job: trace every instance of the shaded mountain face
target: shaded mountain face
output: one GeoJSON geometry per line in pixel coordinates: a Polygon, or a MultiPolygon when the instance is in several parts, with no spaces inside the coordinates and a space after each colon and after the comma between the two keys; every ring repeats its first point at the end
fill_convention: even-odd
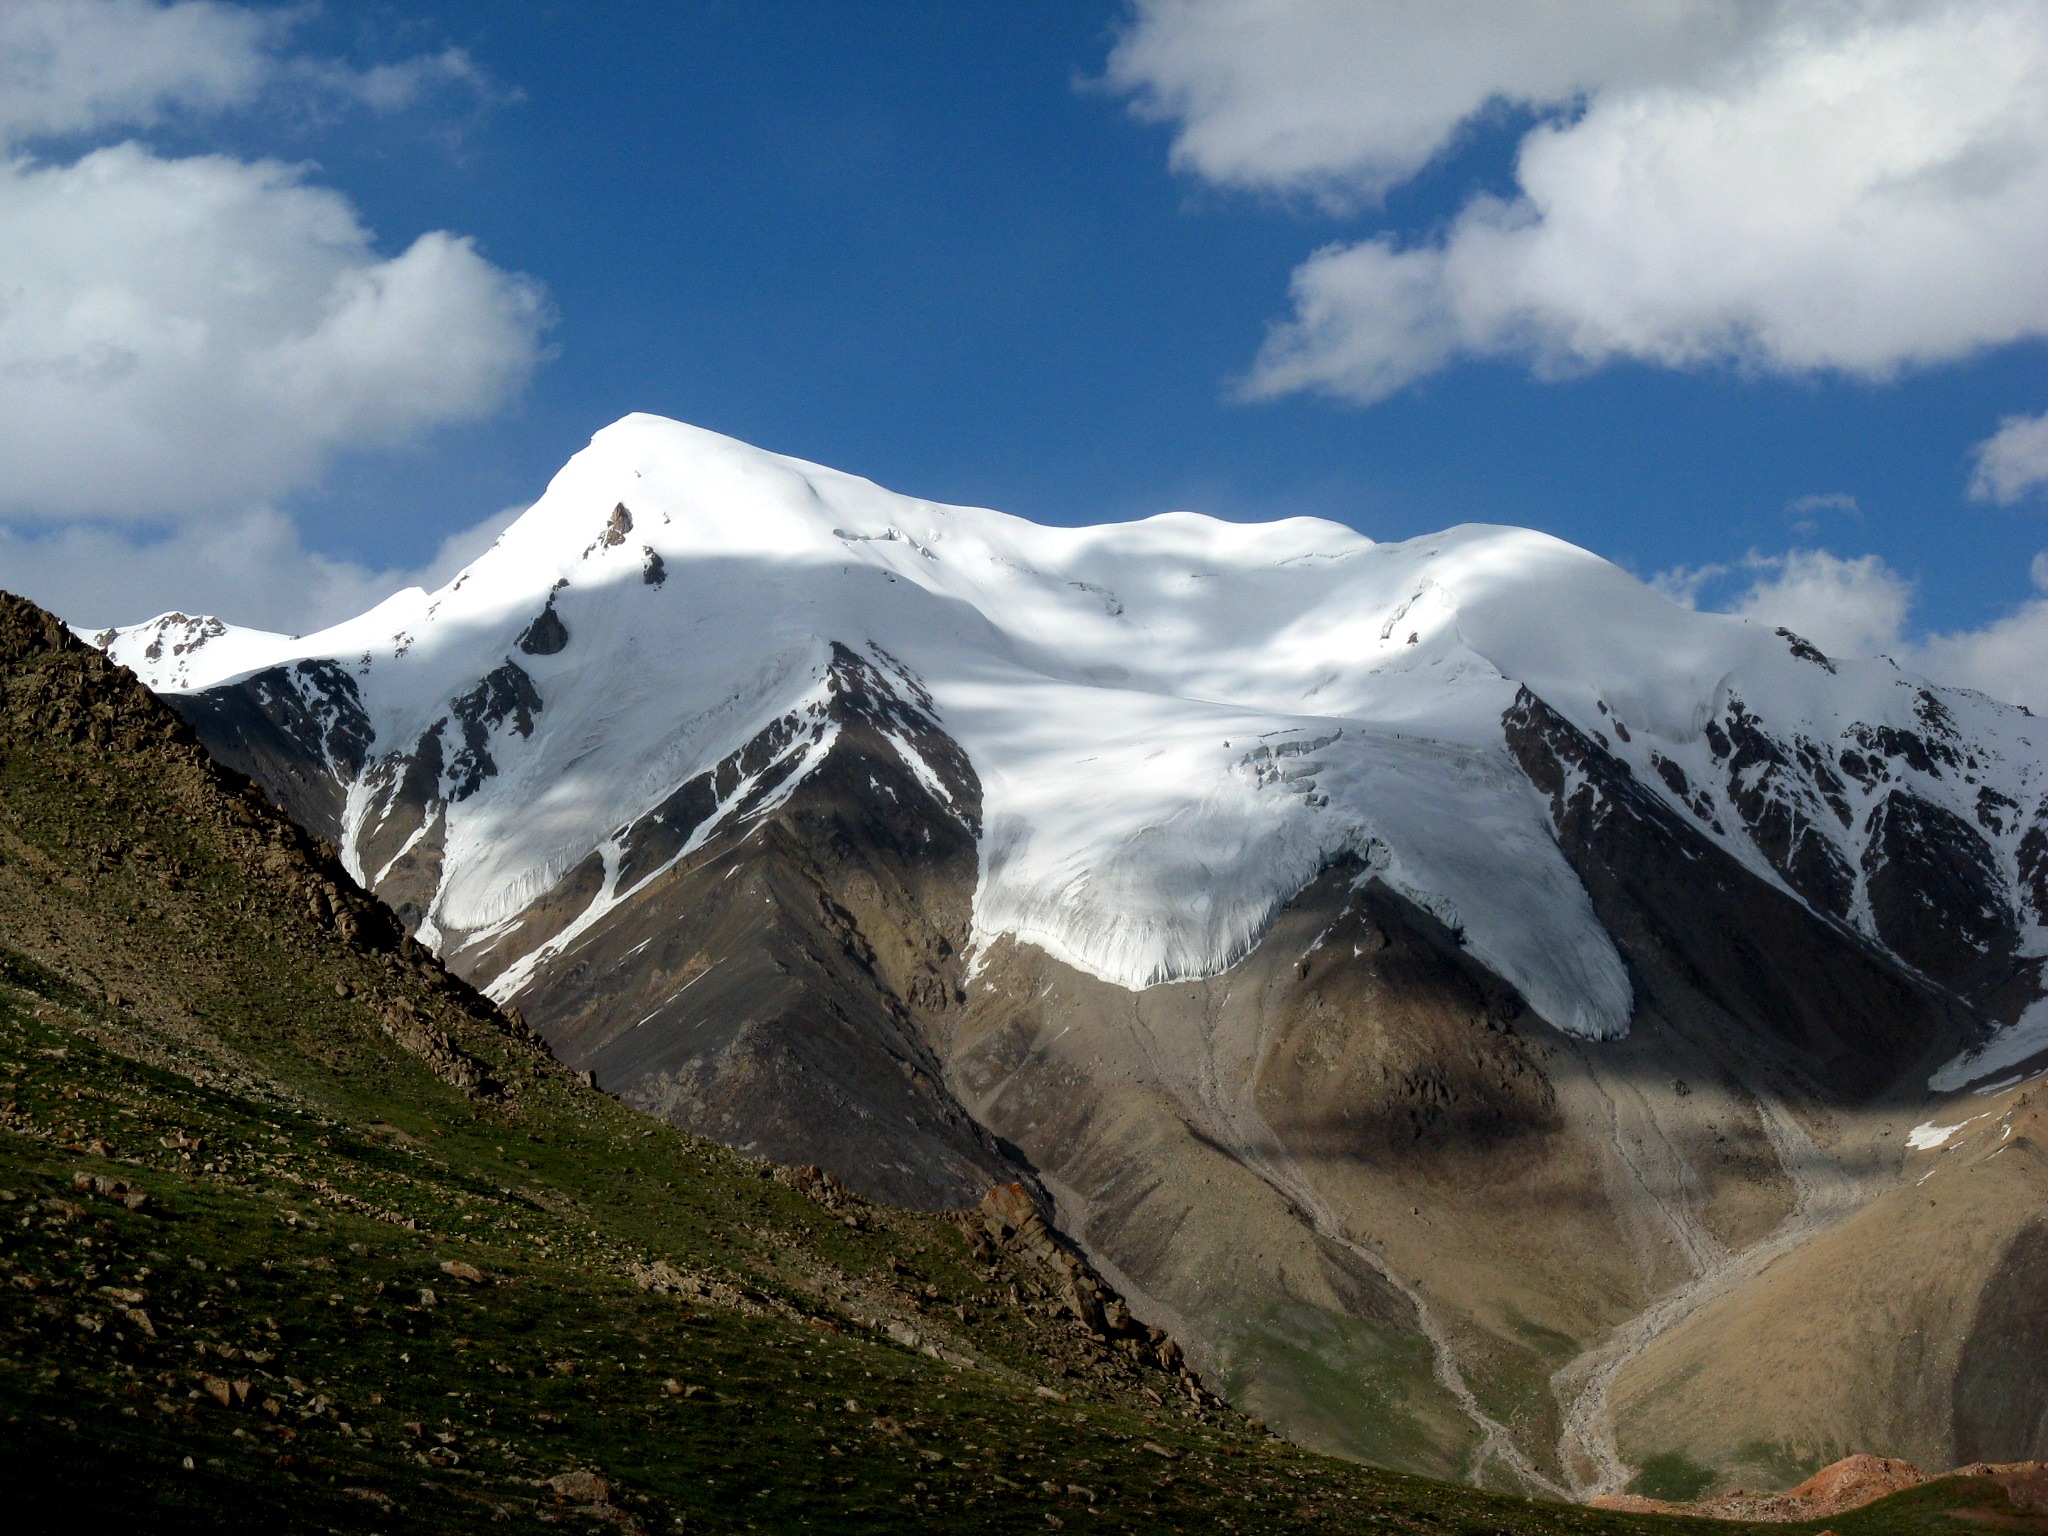
{"type": "Polygon", "coordinates": [[[917,500],[672,423],[636,416],[604,431],[497,545],[438,593],[406,592],[332,632],[286,640],[174,615],[96,638],[161,689],[212,748],[326,837],[423,943],[632,1105],[738,1146],[821,1163],[865,1193],[942,1209],[1010,1178],[1044,1193],[1099,1266],[1242,1404],[1328,1449],[1512,1488],[1675,1492],[1797,1473],[1858,1447],[1932,1464],[2040,1453],[2038,1405],[1986,1368],[1968,1318],[2012,1313],[1986,1290],[2031,1254],[2039,1187],[2015,1180],[1895,1317],[1926,1344],[1931,1396],[1908,1422],[1878,1331],[1826,1380],[1773,1396],[1741,1385],[1783,1371],[1777,1334],[1714,1334],[1714,1319],[1771,1294],[1785,1265],[1920,1178],[1945,1152],[1918,1131],[2012,1103],[2048,1057],[2048,745],[2027,713],[1726,617],[1684,612],[1587,553],[1522,530],[1470,527],[1391,546],[1312,520],[1243,527],[1180,514],[1110,528],[1058,529],[917,500]],[[1675,1363],[1711,1339],[1723,1386],[1706,1394],[1675,1363]]]}

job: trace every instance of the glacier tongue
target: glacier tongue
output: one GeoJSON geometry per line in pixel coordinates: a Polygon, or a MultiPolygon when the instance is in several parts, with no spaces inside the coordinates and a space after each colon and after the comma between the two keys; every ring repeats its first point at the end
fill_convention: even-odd
{"type": "MultiPolygon", "coordinates": [[[[491,549],[437,593],[408,591],[334,630],[294,640],[174,617],[114,637],[114,653],[162,690],[195,691],[290,660],[329,657],[354,675],[375,733],[372,763],[418,745],[487,679],[540,705],[464,725],[471,779],[447,796],[447,849],[428,921],[442,935],[500,923],[676,789],[812,698],[834,644],[901,661],[981,779],[984,821],[975,921],[982,939],[1008,934],[1130,989],[1221,972],[1253,945],[1279,906],[1346,854],[1439,918],[1554,1026],[1596,1038],[1624,1032],[1632,1009],[1627,971],[1554,838],[1547,808],[1508,753],[1501,719],[1524,684],[1630,764],[1640,782],[1770,880],[1784,880],[1736,821],[1691,790],[1717,772],[1707,727],[1737,694],[1782,731],[1832,741],[1857,722],[1909,721],[1921,687],[1882,662],[1811,663],[1757,625],[1678,609],[1596,556],[1525,529],[1468,526],[1392,545],[1310,518],[1244,526],[1184,513],[1082,529],[1045,527],[992,511],[939,505],[661,418],[633,415],[599,433],[491,549]]],[[[1982,774],[2017,802],[2039,797],[2038,761],[2019,711],[1944,693],[1991,747],[1982,774]]],[[[1853,868],[1862,832],[1827,826],[1853,868]]]]}
{"type": "MultiPolygon", "coordinates": [[[[1576,1033],[1608,1038],[1626,1029],[1632,996],[1623,964],[1551,835],[1545,808],[1499,746],[1381,728],[1366,720],[1295,719],[1158,696],[1105,697],[1099,688],[1080,699],[1035,701],[1070,731],[1055,743],[1041,725],[1029,752],[970,712],[946,712],[984,777],[985,831],[975,918],[983,939],[1010,934],[1100,978],[1132,988],[1217,974],[1251,950],[1280,906],[1343,853],[1461,934],[1474,956],[1516,987],[1543,1017],[1576,1033]]],[[[1514,691],[1496,681],[1491,691],[1504,711],[1514,691]]]]}

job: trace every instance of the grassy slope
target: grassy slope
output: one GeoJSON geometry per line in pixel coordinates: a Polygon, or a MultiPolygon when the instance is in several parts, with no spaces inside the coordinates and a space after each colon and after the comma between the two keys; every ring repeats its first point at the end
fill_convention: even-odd
{"type": "MultiPolygon", "coordinates": [[[[77,1529],[138,1518],[149,1531],[441,1531],[584,1516],[627,1530],[1216,1529],[1528,1532],[1668,1530],[1674,1522],[1608,1516],[1445,1487],[1302,1454],[1230,1414],[1173,1397],[1170,1378],[1112,1354],[1059,1314],[1044,1273],[963,1221],[875,1208],[646,1120],[581,1084],[390,927],[313,842],[212,765],[148,695],[28,608],[0,596],[0,1460],[12,1530],[77,1529]],[[602,1474],[605,1489],[547,1482],[581,1469],[602,1474]],[[635,1283],[659,1259],[661,1288],[635,1283]],[[147,1196],[132,1210],[113,1180],[147,1196]]],[[[1883,1536],[1869,1514],[1833,1522],[1843,1536],[1883,1536]]],[[[1916,1511],[1914,1531],[1948,1523],[1916,1511]]]]}

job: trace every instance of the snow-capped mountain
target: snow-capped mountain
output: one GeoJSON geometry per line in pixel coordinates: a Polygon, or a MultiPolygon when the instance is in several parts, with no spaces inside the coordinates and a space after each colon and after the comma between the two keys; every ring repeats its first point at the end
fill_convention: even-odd
{"type": "MultiPolygon", "coordinates": [[[[899,496],[856,478],[644,415],[604,430],[496,545],[437,593],[407,589],[356,620],[295,640],[172,615],[99,638],[157,690],[190,694],[282,666],[266,688],[293,690],[346,797],[336,830],[344,855],[373,889],[429,841],[440,871],[417,916],[422,937],[461,950],[487,944],[593,851],[608,861],[592,919],[666,866],[623,867],[635,828],[678,791],[787,719],[808,720],[755,775],[734,778],[667,863],[776,800],[754,789],[764,773],[784,796],[832,750],[824,708],[835,644],[919,698],[975,768],[983,798],[976,934],[1013,936],[1124,988],[1219,973],[1249,950],[1279,907],[1343,852],[1449,925],[1551,1025],[1587,1037],[1623,1034],[1632,1009],[1628,974],[1556,842],[1549,807],[1509,749],[1504,722],[1523,688],[1595,740],[1667,806],[1759,875],[1945,980],[1986,959],[2048,955],[2048,731],[2022,710],[1921,682],[1885,660],[1832,660],[1794,636],[1674,606],[1597,556],[1528,530],[1471,525],[1392,545],[1313,519],[1243,526],[1185,513],[1077,530],[899,496]],[[1887,888],[1907,847],[1937,843],[1965,897],[1942,944],[1914,932],[1923,914],[1887,888]]],[[[504,958],[492,991],[509,1001],[564,939],[504,958]]],[[[895,739],[910,771],[938,783],[907,739],[895,739]]]]}
{"type": "Polygon", "coordinates": [[[1392,545],[1313,519],[1242,526],[1184,513],[1081,529],[928,502],[667,420],[634,415],[601,432],[494,546],[438,592],[406,591],[333,630],[291,639],[176,614],[95,636],[310,826],[455,969],[522,1011],[577,1065],[654,1113],[919,1203],[957,1203],[997,1176],[1037,1178],[1108,1273],[1189,1339],[1241,1399],[1331,1445],[1523,1486],[1609,1487],[1655,1445],[1618,1441],[1609,1402],[1646,1358],[1785,1244],[1872,1197],[1815,1167],[1904,1170],[1903,1128],[1933,1094],[2023,1074],[2048,1047],[2048,735],[2027,712],[1734,618],[1685,611],[1596,556],[1532,531],[1471,525],[1392,545]],[[1348,1402],[1313,1371],[1420,1350],[1399,1401],[1348,1402]]]}

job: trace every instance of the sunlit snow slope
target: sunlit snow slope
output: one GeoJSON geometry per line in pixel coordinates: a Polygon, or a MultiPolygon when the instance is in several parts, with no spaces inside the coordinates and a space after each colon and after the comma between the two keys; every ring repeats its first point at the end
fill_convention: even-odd
{"type": "MultiPolygon", "coordinates": [[[[634,415],[602,431],[496,545],[439,592],[403,591],[355,621],[297,639],[171,616],[98,638],[161,691],[194,692],[288,662],[327,661],[311,711],[362,710],[368,745],[332,759],[349,788],[343,850],[372,885],[394,860],[364,867],[396,779],[395,754],[432,764],[444,848],[423,936],[478,935],[505,924],[594,850],[610,849],[602,906],[630,896],[614,856],[623,831],[673,791],[786,719],[817,719],[835,642],[921,690],[982,781],[977,929],[1015,937],[1126,988],[1218,972],[1247,952],[1280,904],[1345,852],[1462,934],[1466,947],[1560,1029],[1602,1038],[1627,1029],[1630,979],[1504,737],[1503,718],[1526,688],[1627,764],[1645,786],[1754,870],[1828,917],[1882,940],[1872,889],[1903,812],[1954,819],[1980,847],[1996,938],[2015,957],[2048,954],[2048,857],[2038,720],[1974,694],[1932,688],[1883,660],[1835,660],[1751,622],[1681,610],[1598,557],[1529,530],[1471,525],[1392,545],[1313,519],[1242,526],[1184,513],[1089,528],[1049,528],[991,511],[938,505],[658,417],[634,415]]],[[[781,794],[832,749],[824,728],[787,737],[781,794]]],[[[492,991],[511,998],[544,953],[504,971],[492,991]]],[[[737,816],[763,807],[729,784],[723,802],[737,816]]],[[[905,739],[909,769],[937,783],[905,739]]]]}

